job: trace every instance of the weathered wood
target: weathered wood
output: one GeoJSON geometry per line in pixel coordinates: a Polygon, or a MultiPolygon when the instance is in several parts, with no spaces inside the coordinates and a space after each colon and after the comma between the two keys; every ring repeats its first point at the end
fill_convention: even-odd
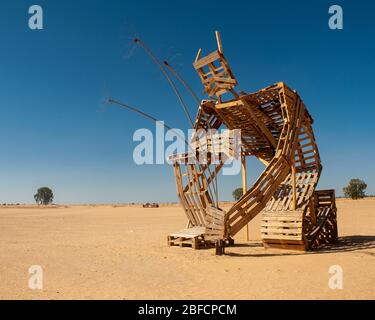
{"type": "Polygon", "coordinates": [[[223,51],[221,39],[219,31],[216,31],[215,34],[216,34],[216,38],[217,42],[218,50],[220,53],[223,53],[223,51]]]}
{"type": "Polygon", "coordinates": [[[199,138],[191,142],[193,152],[181,155],[172,155],[171,160],[179,163],[174,165],[174,170],[178,195],[191,226],[204,228],[203,233],[193,236],[191,231],[172,235],[168,243],[189,244],[196,248],[226,241],[248,226],[249,222],[262,211],[261,233],[265,247],[271,247],[298,250],[306,250],[333,242],[337,237],[337,212],[333,190],[315,191],[322,169],[321,161],[312,126],[313,120],[299,94],[281,82],[272,85],[250,94],[235,91],[237,82],[224,55],[220,34],[216,32],[217,50],[202,58],[200,49],[193,64],[210,99],[202,101],[197,112],[194,129],[199,130],[217,129],[222,126],[230,130],[241,130],[241,143],[243,196],[226,212],[214,207],[209,193],[226,160],[240,155],[233,150],[233,140],[228,142],[221,137],[217,140],[211,137],[199,138]],[[256,156],[266,167],[254,184],[247,189],[245,160],[246,156],[256,156]],[[208,151],[207,163],[196,165],[191,163],[201,151],[208,151]],[[216,156],[220,161],[212,173],[210,167],[216,156]],[[227,152],[214,152],[223,147],[230,150],[227,152]],[[181,173],[181,166],[185,166],[185,172],[181,173]],[[227,99],[227,94],[232,96],[227,99]]]}

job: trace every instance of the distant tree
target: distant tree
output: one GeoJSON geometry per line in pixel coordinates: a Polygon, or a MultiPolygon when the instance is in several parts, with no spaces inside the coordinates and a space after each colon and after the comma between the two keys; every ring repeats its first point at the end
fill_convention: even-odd
{"type": "Polygon", "coordinates": [[[243,189],[242,188],[239,188],[235,189],[232,193],[232,195],[235,201],[237,201],[242,197],[243,193],[243,189]]]}
{"type": "Polygon", "coordinates": [[[355,199],[364,198],[365,196],[365,189],[367,188],[367,184],[362,180],[358,179],[351,179],[349,182],[348,186],[344,187],[343,190],[345,196],[350,198],[355,199]]]}
{"type": "Polygon", "coordinates": [[[54,197],[53,193],[51,189],[47,187],[42,187],[38,189],[36,195],[35,193],[34,198],[37,204],[40,205],[46,205],[52,203],[54,197]]]}

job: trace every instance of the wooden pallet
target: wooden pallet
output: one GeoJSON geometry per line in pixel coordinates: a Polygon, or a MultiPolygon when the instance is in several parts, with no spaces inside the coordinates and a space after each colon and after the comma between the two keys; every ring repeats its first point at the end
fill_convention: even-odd
{"type": "Polygon", "coordinates": [[[222,210],[214,207],[209,207],[207,211],[206,220],[206,225],[204,239],[207,241],[215,242],[215,241],[224,239],[225,225],[225,211],[222,210]]]}
{"type": "Polygon", "coordinates": [[[276,212],[264,212],[262,217],[261,228],[261,236],[263,243],[266,248],[278,248],[296,250],[307,250],[303,236],[303,211],[290,211],[282,212],[278,211],[276,212]]]}
{"type": "Polygon", "coordinates": [[[206,222],[206,227],[197,226],[190,228],[184,229],[175,233],[170,234],[168,237],[168,246],[178,246],[182,247],[185,246],[191,247],[195,249],[214,246],[216,241],[220,240],[224,241],[224,230],[225,216],[226,212],[220,209],[213,207],[209,207],[205,218],[206,222]]]}
{"type": "Polygon", "coordinates": [[[316,223],[313,225],[311,220],[307,220],[306,229],[306,237],[308,241],[309,245],[311,249],[317,248],[325,245],[330,244],[336,241],[338,237],[337,218],[337,211],[335,199],[335,194],[334,190],[319,190],[314,192],[314,205],[315,209],[316,223]]]}
{"type": "Polygon", "coordinates": [[[206,246],[204,239],[205,227],[191,227],[193,228],[189,228],[181,230],[175,233],[170,234],[168,237],[168,246],[193,247],[191,248],[196,249],[198,249],[206,246]]]}

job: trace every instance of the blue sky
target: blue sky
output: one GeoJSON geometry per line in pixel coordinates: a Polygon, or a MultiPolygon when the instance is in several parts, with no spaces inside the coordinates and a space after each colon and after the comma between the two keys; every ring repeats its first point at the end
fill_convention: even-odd
{"type": "MultiPolygon", "coordinates": [[[[0,33],[3,45],[0,54],[1,69],[0,86],[0,140],[2,150],[0,160],[0,202],[33,202],[33,195],[38,187],[48,185],[54,190],[56,203],[99,203],[143,201],[176,201],[176,193],[172,170],[168,165],[138,166],[133,163],[132,153],[136,143],[132,141],[133,131],[142,127],[153,129],[153,124],[133,113],[102,105],[108,95],[137,106],[176,127],[187,129],[188,125],[176,98],[159,70],[139,48],[135,48],[131,40],[135,35],[143,39],[159,58],[169,60],[198,93],[202,93],[202,86],[192,66],[198,48],[202,46],[206,53],[215,48],[214,30],[220,30],[226,56],[239,82],[238,88],[251,92],[279,81],[284,81],[300,93],[315,120],[314,128],[324,167],[319,188],[336,188],[338,195],[350,178],[363,178],[368,184],[368,193],[375,194],[374,141],[373,120],[375,116],[374,94],[375,53],[375,3],[371,1],[290,1],[230,1],[216,6],[209,2],[195,1],[6,1],[2,2],[0,18],[0,33]],[[33,4],[40,4],[44,10],[44,30],[34,32],[28,28],[28,7],[33,4]],[[333,31],[328,28],[328,7],[333,4],[341,4],[344,11],[344,30],[333,31]]],[[[221,199],[230,200],[232,190],[241,184],[240,176],[220,178],[221,199]]],[[[252,160],[248,164],[249,182],[253,182],[263,166],[252,160]]],[[[185,95],[193,116],[196,107],[191,99],[185,95]]]]}

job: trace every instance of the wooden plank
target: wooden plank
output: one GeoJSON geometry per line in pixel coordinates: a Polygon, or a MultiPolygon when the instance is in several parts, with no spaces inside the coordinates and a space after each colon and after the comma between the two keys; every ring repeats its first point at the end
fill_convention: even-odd
{"type": "Polygon", "coordinates": [[[260,231],[265,234],[294,234],[301,235],[302,233],[302,227],[294,228],[276,228],[262,227],[260,231]]]}
{"type": "Polygon", "coordinates": [[[203,235],[205,231],[205,227],[192,227],[194,228],[184,229],[174,233],[170,234],[170,236],[179,237],[192,237],[196,236],[203,235]]]}
{"type": "Polygon", "coordinates": [[[283,222],[281,221],[290,222],[301,222],[302,220],[302,216],[301,218],[290,216],[287,216],[283,217],[263,217],[263,222],[268,221],[283,222]]]}
{"type": "Polygon", "coordinates": [[[206,226],[210,225],[211,224],[220,225],[218,226],[223,226],[224,224],[224,220],[218,220],[211,218],[213,217],[206,216],[206,226]]]}
{"type": "Polygon", "coordinates": [[[214,207],[208,207],[207,210],[207,215],[209,215],[215,218],[220,220],[220,219],[224,220],[225,212],[225,211],[218,209],[214,207]]]}
{"type": "Polygon", "coordinates": [[[295,244],[277,243],[270,243],[266,241],[263,241],[264,247],[267,248],[273,248],[278,249],[291,250],[306,251],[305,245],[303,244],[295,244]]]}
{"type": "Polygon", "coordinates": [[[222,103],[219,103],[215,105],[215,108],[220,109],[233,107],[242,106],[243,104],[241,100],[233,100],[235,101],[230,101],[222,103]]]}
{"type": "Polygon", "coordinates": [[[290,228],[297,227],[302,227],[302,221],[300,222],[288,222],[270,221],[262,221],[261,226],[262,227],[292,227],[290,228]]]}
{"type": "Polygon", "coordinates": [[[199,69],[205,66],[210,63],[214,62],[214,61],[219,59],[220,57],[220,55],[218,51],[217,50],[204,57],[195,62],[193,65],[195,69],[199,69]]]}
{"type": "Polygon", "coordinates": [[[261,236],[262,239],[266,239],[279,240],[279,239],[286,240],[301,240],[301,235],[294,236],[290,235],[277,235],[275,238],[275,235],[271,235],[263,234],[261,236]]]}
{"type": "Polygon", "coordinates": [[[224,229],[224,227],[225,226],[221,225],[210,224],[206,226],[206,228],[205,233],[212,232],[220,232],[222,233],[224,229]]]}
{"type": "Polygon", "coordinates": [[[206,222],[207,220],[206,226],[209,223],[214,223],[220,225],[224,225],[225,220],[223,219],[225,218],[219,218],[211,216],[207,214],[206,217],[206,222]]]}
{"type": "Polygon", "coordinates": [[[276,211],[274,212],[263,212],[262,216],[265,217],[291,217],[302,218],[303,213],[301,212],[303,211],[276,211]]]}
{"type": "Polygon", "coordinates": [[[216,38],[217,42],[218,50],[220,53],[223,53],[223,51],[221,39],[219,31],[215,31],[216,38]]]}
{"type": "Polygon", "coordinates": [[[212,235],[205,235],[204,239],[206,240],[204,241],[215,241],[221,239],[221,238],[220,236],[212,235]]]}
{"type": "Polygon", "coordinates": [[[200,48],[197,53],[195,60],[195,63],[199,60],[201,56],[202,48],[200,48]]]}

